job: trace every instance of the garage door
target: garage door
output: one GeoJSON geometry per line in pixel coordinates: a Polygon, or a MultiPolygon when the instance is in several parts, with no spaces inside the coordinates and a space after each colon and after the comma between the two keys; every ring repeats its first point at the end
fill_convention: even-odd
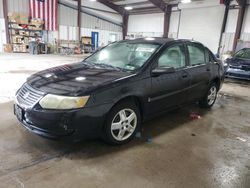
{"type": "Polygon", "coordinates": [[[219,5],[217,6],[206,7],[202,8],[182,9],[181,16],[180,25],[179,38],[192,39],[199,41],[206,45],[208,47],[215,53],[217,52],[219,41],[222,23],[223,21],[224,11],[224,7],[223,5],[219,5]]]}

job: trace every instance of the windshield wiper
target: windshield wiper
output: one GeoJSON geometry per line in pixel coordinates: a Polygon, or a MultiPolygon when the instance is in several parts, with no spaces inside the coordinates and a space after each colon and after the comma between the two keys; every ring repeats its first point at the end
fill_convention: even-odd
{"type": "Polygon", "coordinates": [[[103,68],[111,68],[117,70],[118,70],[121,71],[119,70],[123,71],[125,70],[119,67],[114,66],[109,64],[99,63],[94,63],[92,64],[100,67],[103,68]]]}
{"type": "Polygon", "coordinates": [[[97,66],[103,68],[110,68],[116,70],[122,71],[126,71],[127,70],[119,67],[117,67],[109,64],[99,63],[93,63],[86,61],[81,62],[87,65],[92,67],[97,66]]]}

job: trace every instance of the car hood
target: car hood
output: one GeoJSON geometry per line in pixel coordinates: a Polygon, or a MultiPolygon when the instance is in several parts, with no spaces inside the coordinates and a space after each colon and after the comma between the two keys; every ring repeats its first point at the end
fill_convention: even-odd
{"type": "Polygon", "coordinates": [[[243,66],[241,65],[246,66],[250,66],[250,60],[246,59],[234,58],[232,58],[228,60],[228,63],[233,66],[243,66]]]}
{"type": "Polygon", "coordinates": [[[110,69],[102,68],[95,66],[88,65],[84,63],[77,63],[73,64],[70,64],[56,67],[45,70],[37,73],[28,78],[27,82],[30,86],[43,92],[48,93],[62,95],[76,96],[84,94],[88,94],[95,89],[101,86],[104,86],[113,82],[124,79],[131,76],[132,73],[122,71],[114,69],[110,69]]]}

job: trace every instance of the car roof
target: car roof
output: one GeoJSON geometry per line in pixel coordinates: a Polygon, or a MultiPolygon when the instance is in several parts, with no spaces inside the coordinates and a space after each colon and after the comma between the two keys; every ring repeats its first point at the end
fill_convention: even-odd
{"type": "Polygon", "coordinates": [[[127,42],[130,43],[139,43],[141,42],[146,43],[144,42],[149,43],[157,43],[161,45],[171,42],[193,42],[201,44],[202,43],[193,40],[183,39],[175,39],[171,38],[159,37],[147,37],[143,38],[131,39],[122,40],[127,42]]]}

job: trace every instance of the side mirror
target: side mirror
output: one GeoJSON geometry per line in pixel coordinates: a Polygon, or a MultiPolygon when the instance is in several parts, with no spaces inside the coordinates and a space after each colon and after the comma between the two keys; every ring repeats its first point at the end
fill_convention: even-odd
{"type": "Polygon", "coordinates": [[[153,70],[152,71],[152,76],[161,76],[159,75],[174,73],[175,72],[175,68],[171,67],[158,67],[153,70]]]}

